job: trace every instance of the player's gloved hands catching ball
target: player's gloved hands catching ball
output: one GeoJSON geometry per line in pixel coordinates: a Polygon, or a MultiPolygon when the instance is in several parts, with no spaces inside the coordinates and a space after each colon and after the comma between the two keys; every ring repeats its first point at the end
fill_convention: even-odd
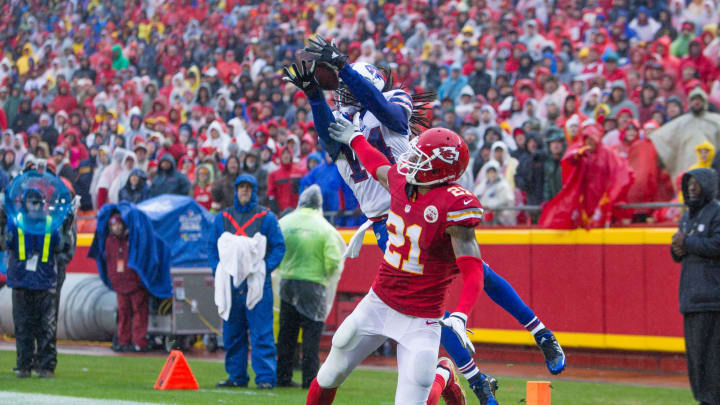
{"type": "Polygon", "coordinates": [[[323,38],[321,36],[317,35],[315,39],[308,39],[310,45],[304,48],[305,51],[316,56],[316,61],[326,63],[336,70],[342,69],[347,64],[348,55],[343,54],[335,45],[333,40],[330,44],[323,38]]]}
{"type": "Polygon", "coordinates": [[[466,324],[467,320],[467,315],[461,312],[453,312],[450,316],[439,321],[440,325],[448,328],[452,330],[458,337],[466,349],[473,354],[475,353],[475,348],[473,344],[470,340],[467,334],[466,324]]]}
{"type": "Polygon", "coordinates": [[[317,80],[314,75],[316,62],[313,62],[308,70],[305,60],[301,61],[302,69],[298,68],[297,64],[293,63],[292,65],[292,72],[287,66],[283,67],[285,74],[284,81],[294,84],[295,86],[299,88],[310,98],[317,95],[321,90],[317,80]]]}
{"type": "MultiPolygon", "coordinates": [[[[363,136],[362,133],[356,130],[356,125],[340,115],[336,117],[336,122],[329,124],[328,130],[330,137],[338,142],[349,145],[356,136],[363,136]]],[[[356,113],[354,120],[357,121],[359,115],[356,113]]]]}

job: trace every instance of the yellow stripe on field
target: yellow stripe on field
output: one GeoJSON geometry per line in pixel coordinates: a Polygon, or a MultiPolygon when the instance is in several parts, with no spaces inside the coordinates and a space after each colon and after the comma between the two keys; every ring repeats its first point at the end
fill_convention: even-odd
{"type": "MultiPolygon", "coordinates": [[[[567,332],[554,332],[560,344],[564,347],[604,349],[646,351],[652,351],[684,353],[685,349],[684,339],[680,337],[672,337],[637,335],[587,333],[567,332]]],[[[476,343],[523,345],[535,345],[535,341],[527,331],[523,330],[483,329],[470,329],[474,333],[469,335],[470,339],[476,343]]]]}
{"type": "MultiPolygon", "coordinates": [[[[676,228],[608,228],[610,229],[572,230],[567,231],[543,229],[476,229],[476,237],[479,244],[484,245],[614,245],[669,245],[676,228]]],[[[78,234],[78,246],[89,247],[92,241],[93,233],[78,234]]],[[[363,244],[373,245],[377,242],[371,229],[365,233],[363,244]]],[[[340,229],[339,232],[347,243],[356,231],[353,229],[340,229]]]]}

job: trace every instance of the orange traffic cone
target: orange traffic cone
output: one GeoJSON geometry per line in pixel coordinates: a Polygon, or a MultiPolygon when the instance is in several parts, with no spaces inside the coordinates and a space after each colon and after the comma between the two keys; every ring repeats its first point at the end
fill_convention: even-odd
{"type": "Polygon", "coordinates": [[[527,395],[526,401],[527,405],[551,405],[551,383],[548,381],[527,381],[526,387],[527,395]]]}
{"type": "Polygon", "coordinates": [[[159,390],[181,389],[198,390],[199,386],[182,352],[178,350],[172,350],[153,388],[159,390]]]}

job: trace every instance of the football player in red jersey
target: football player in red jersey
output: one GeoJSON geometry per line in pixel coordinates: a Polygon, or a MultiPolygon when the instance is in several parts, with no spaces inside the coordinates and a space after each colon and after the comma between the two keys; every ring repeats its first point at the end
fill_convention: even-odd
{"type": "MultiPolygon", "coordinates": [[[[442,326],[450,328],[471,352],[474,348],[466,333],[466,320],[483,287],[483,265],[474,229],[482,220],[482,209],[477,197],[454,182],[465,172],[469,158],[468,147],[456,133],[442,128],[429,129],[411,142],[410,150],[401,156],[397,165],[391,165],[385,156],[371,146],[349,121],[342,119],[330,126],[331,136],[339,142],[350,145],[367,171],[391,193],[391,205],[387,223],[389,242],[381,266],[370,291],[334,334],[330,353],[310,387],[306,405],[331,405],[337,388],[360,362],[390,337],[397,342],[398,377],[395,404],[412,404],[421,405],[437,403],[440,394],[449,394],[445,388],[458,388],[449,378],[453,372],[439,373],[436,379],[436,367],[442,326]],[[448,286],[459,272],[464,281],[459,303],[450,317],[442,320],[448,286]]],[[[457,403],[464,403],[464,398],[456,398],[457,403]]]]}

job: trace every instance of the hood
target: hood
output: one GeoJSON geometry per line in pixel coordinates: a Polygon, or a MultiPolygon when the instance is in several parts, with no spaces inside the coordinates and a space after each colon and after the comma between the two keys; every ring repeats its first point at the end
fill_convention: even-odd
{"type": "Polygon", "coordinates": [[[140,180],[139,180],[137,189],[142,189],[145,187],[147,180],[147,176],[144,170],[138,168],[134,168],[129,174],[128,179],[126,183],[126,187],[130,188],[130,178],[133,174],[138,176],[140,180]]]}
{"type": "Polygon", "coordinates": [[[485,179],[487,179],[487,171],[490,169],[495,169],[495,170],[498,175],[498,179],[502,179],[501,170],[501,168],[500,163],[493,159],[490,159],[488,162],[483,165],[479,174],[480,178],[485,179]]]}
{"type": "Polygon", "coordinates": [[[228,136],[225,132],[221,124],[217,121],[213,121],[209,126],[206,132],[209,140],[213,138],[210,135],[212,131],[212,130],[216,130],[219,132],[220,136],[221,139],[226,137],[228,136]]]}
{"type": "Polygon", "coordinates": [[[562,129],[556,126],[552,126],[546,130],[545,137],[545,142],[548,144],[555,141],[562,141],[564,145],[566,143],[566,139],[562,129]]]}
{"type": "Polygon", "coordinates": [[[488,122],[494,125],[496,118],[496,113],[493,107],[487,104],[481,107],[480,110],[481,114],[484,111],[488,111],[490,116],[490,121],[488,122]]]}
{"type": "MultiPolygon", "coordinates": [[[[707,109],[707,105],[708,99],[706,92],[702,90],[703,89],[699,87],[695,87],[688,95],[688,100],[690,100],[695,97],[698,96],[702,97],[704,101],[705,105],[705,109],[707,109]]],[[[668,102],[670,101],[669,99],[668,102]]]]}
{"type": "Polygon", "coordinates": [[[611,83],[611,87],[612,89],[619,88],[626,92],[627,94],[627,89],[624,80],[618,80],[611,83]]]}
{"type": "Polygon", "coordinates": [[[511,157],[507,145],[502,141],[497,141],[492,144],[491,149],[491,157],[490,161],[494,161],[494,151],[499,148],[503,150],[503,164],[507,164],[509,161],[511,157]]]}
{"type": "Polygon", "coordinates": [[[584,139],[588,137],[594,139],[597,145],[596,149],[602,148],[603,145],[601,141],[604,133],[603,129],[597,124],[593,124],[582,128],[582,135],[584,139]]]}
{"type": "Polygon", "coordinates": [[[686,197],[684,203],[689,207],[692,214],[716,198],[718,183],[717,173],[713,169],[703,168],[698,168],[685,173],[682,177],[682,191],[684,196],[688,196],[688,182],[691,177],[695,178],[700,184],[702,189],[701,198],[697,201],[691,201],[686,197]]]}
{"type": "Polygon", "coordinates": [[[121,45],[117,44],[112,47],[112,51],[114,52],[118,52],[118,55],[116,59],[114,60],[122,59],[123,55],[123,51],[121,45]]]}
{"type": "Polygon", "coordinates": [[[715,152],[715,147],[709,141],[705,141],[694,147],[698,157],[698,166],[705,168],[710,168],[712,164],[714,158],[715,152]],[[707,160],[702,160],[700,153],[700,149],[705,149],[709,150],[709,152],[707,160]]]}
{"type": "Polygon", "coordinates": [[[234,184],[235,186],[234,195],[234,207],[237,211],[242,212],[248,212],[256,206],[258,202],[257,196],[257,192],[258,186],[255,177],[249,174],[240,174],[236,179],[234,184]],[[240,205],[237,196],[237,186],[242,182],[250,183],[253,189],[251,198],[248,203],[244,205],[240,205]]]}
{"type": "Polygon", "coordinates": [[[262,165],[260,154],[260,150],[253,148],[247,152],[243,160],[242,165],[242,171],[255,173],[254,172],[262,165]],[[248,157],[251,157],[249,156],[253,156],[256,158],[256,162],[255,166],[252,170],[247,166],[246,162],[248,157]]]}
{"type": "Polygon", "coordinates": [[[291,140],[293,141],[292,149],[291,151],[293,155],[293,157],[299,156],[300,154],[300,140],[296,135],[292,134],[288,135],[287,139],[286,144],[289,149],[289,145],[291,140]]]}
{"type": "Polygon", "coordinates": [[[307,163],[308,163],[312,160],[316,161],[318,165],[322,163],[323,161],[322,155],[320,153],[316,152],[308,154],[307,159],[307,163]]]}
{"type": "Polygon", "coordinates": [[[654,43],[652,47],[652,51],[653,53],[657,53],[657,45],[661,43],[664,47],[664,52],[660,56],[664,58],[670,56],[670,50],[671,40],[669,36],[666,35],[661,37],[654,43]]]}
{"type": "Polygon", "coordinates": [[[620,139],[625,141],[625,137],[627,129],[632,126],[636,129],[638,133],[635,140],[637,141],[640,137],[640,132],[642,128],[639,123],[637,119],[632,119],[627,122],[627,123],[620,131],[620,139]]]}
{"type": "Polygon", "coordinates": [[[562,108],[563,112],[566,116],[569,116],[578,113],[580,109],[581,104],[581,100],[580,99],[575,93],[571,92],[569,92],[564,99],[562,108]],[[572,97],[575,101],[575,107],[573,111],[567,111],[565,110],[565,106],[567,102],[572,97]]]}
{"type": "Polygon", "coordinates": [[[205,169],[208,171],[209,175],[208,180],[205,184],[209,184],[213,182],[214,180],[214,171],[211,165],[204,163],[205,164],[200,164],[195,170],[195,178],[199,185],[199,174],[201,169],[205,169]]]}
{"type": "MultiPolygon", "coordinates": [[[[170,153],[165,153],[159,161],[158,163],[158,167],[161,167],[160,166],[163,161],[167,161],[171,162],[172,167],[171,168],[167,174],[170,174],[176,171],[176,162],[175,160],[170,153]]],[[[160,172],[163,169],[159,169],[160,172]]]]}

